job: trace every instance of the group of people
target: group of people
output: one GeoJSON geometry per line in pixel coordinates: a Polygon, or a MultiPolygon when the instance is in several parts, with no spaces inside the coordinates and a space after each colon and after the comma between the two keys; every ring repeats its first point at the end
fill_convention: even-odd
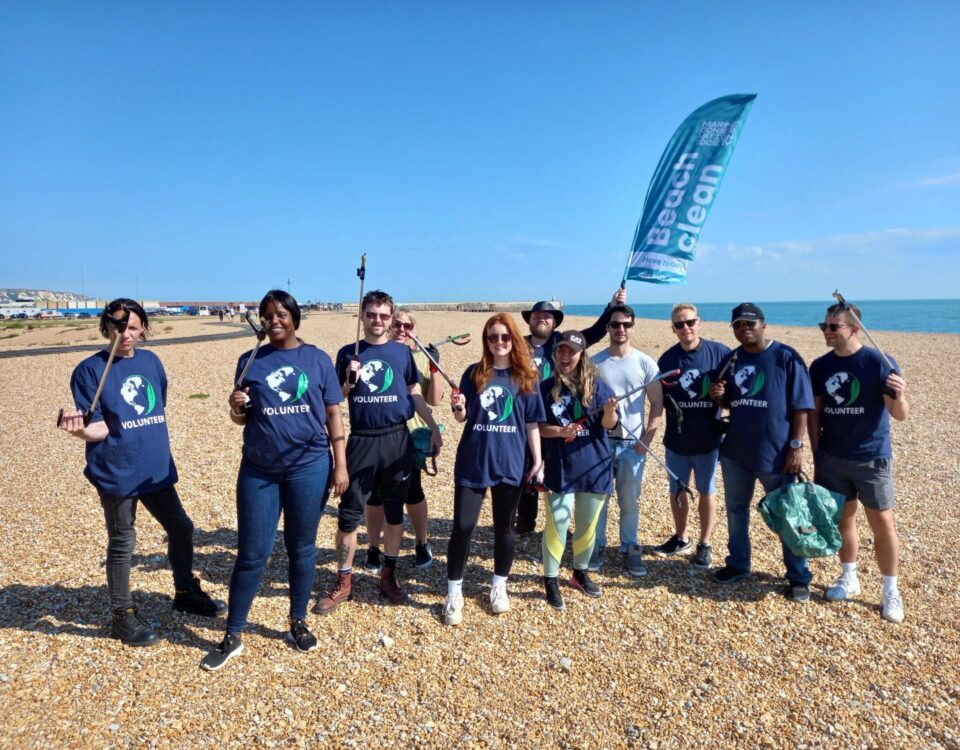
{"type": "MultiPolygon", "coordinates": [[[[621,288],[592,327],[560,332],[564,312],[543,301],[522,313],[530,332],[524,337],[511,314],[499,313],[485,321],[480,360],[467,368],[448,398],[453,417],[464,429],[455,455],[453,524],[447,552],[447,591],[441,614],[446,625],[459,625],[464,615],[463,579],[472,537],[486,496],[492,499],[494,566],[489,593],[491,612],[504,613],[510,606],[507,584],[517,535],[530,533],[537,524],[539,497],[545,497],[542,548],[544,597],[555,610],[565,607],[558,578],[565,549],[572,543],[570,588],[591,598],[602,594],[591,575],[606,564],[607,507],[615,488],[619,509],[619,548],[627,575],[647,575],[638,538],[639,500],[645,463],[658,432],[663,431],[664,464],[669,473],[674,535],[651,551],[664,558],[692,550],[690,564],[708,570],[714,562],[709,538],[715,524],[717,465],[722,467],[729,539],[726,563],[712,573],[718,584],[730,584],[751,576],[749,511],[757,480],[768,492],[801,473],[804,437],[814,452],[814,481],[843,496],[841,574],[825,594],[831,602],[858,596],[856,509],[863,504],[883,578],[882,617],[902,622],[903,604],[897,586],[898,542],[894,524],[889,415],[902,421],[909,412],[905,382],[893,361],[859,342],[861,313],[855,306],[830,306],[821,325],[829,352],[807,367],[795,349],[767,338],[763,311],[751,302],[736,306],[730,320],[738,348],[702,338],[695,305],[675,304],[670,325],[678,341],[655,361],[630,344],[635,317],[621,288]],[[699,534],[695,547],[688,527],[691,474],[698,496],[699,534]],[[609,346],[591,358],[586,350],[607,334],[609,346]]],[[[114,636],[127,645],[148,646],[160,639],[132,602],[129,581],[137,504],[141,502],[167,531],[177,610],[210,617],[227,613],[225,637],[200,663],[206,670],[218,670],[243,650],[242,635],[282,515],[289,569],[290,643],[301,652],[317,648],[305,618],[315,579],[317,529],[330,492],[339,498],[335,582],[315,600],[313,612],[328,615],[353,598],[353,568],[361,522],[367,530],[366,568],[379,574],[378,594],[391,605],[409,599],[396,575],[406,506],[416,536],[415,565],[426,568],[433,560],[418,458],[438,452],[444,441],[431,409],[442,404],[444,379],[437,350],[416,339],[414,316],[380,290],[365,294],[359,312],[364,337],[330,356],[299,338],[300,307],[289,293],[273,289],[259,305],[267,343],[240,356],[230,400],[230,421],[243,428],[243,449],[237,484],[237,552],[226,604],[208,597],[193,574],[193,525],[179,501],[165,418],[166,376],[157,356],[136,346],[149,330],[148,316],[135,300],[114,299],[101,314],[100,329],[112,346],[80,362],[70,382],[77,409],[65,412],[61,428],[86,441],[86,475],[100,495],[108,534],[107,574],[114,636]],[[411,433],[429,434],[429,446],[414,447],[411,433]],[[351,427],[347,438],[340,410],[346,399],[351,427]]],[[[807,602],[811,575],[805,560],[783,546],[789,600],[807,602]]]]}

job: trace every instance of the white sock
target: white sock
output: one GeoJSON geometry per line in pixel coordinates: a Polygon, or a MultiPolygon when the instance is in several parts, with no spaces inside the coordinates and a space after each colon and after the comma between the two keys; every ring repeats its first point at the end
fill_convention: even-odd
{"type": "Polygon", "coordinates": [[[492,577],[491,582],[493,586],[503,585],[505,586],[507,582],[507,576],[499,576],[495,574],[492,577]]]}
{"type": "Polygon", "coordinates": [[[855,580],[857,577],[857,565],[856,561],[851,563],[841,563],[842,575],[845,578],[849,580],[855,580]]]}
{"type": "Polygon", "coordinates": [[[890,576],[882,575],[883,585],[883,594],[888,595],[897,592],[898,586],[897,584],[898,580],[898,576],[890,576]]]}
{"type": "Polygon", "coordinates": [[[451,596],[455,594],[462,594],[462,588],[463,578],[458,580],[448,580],[448,596],[451,596]]]}

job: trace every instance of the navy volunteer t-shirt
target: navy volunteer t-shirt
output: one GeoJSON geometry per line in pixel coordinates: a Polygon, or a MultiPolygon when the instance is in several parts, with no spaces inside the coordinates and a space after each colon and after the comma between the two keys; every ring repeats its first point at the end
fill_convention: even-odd
{"type": "Polygon", "coordinates": [[[500,484],[519,486],[523,480],[527,439],[525,428],[527,424],[545,421],[544,407],[538,387],[530,394],[520,394],[507,369],[495,369],[484,390],[478,394],[471,377],[475,365],[471,365],[461,378],[460,389],[466,400],[466,421],[457,452],[454,474],[456,484],[476,489],[491,487],[500,484]]]}
{"type": "MultiPolygon", "coordinates": [[[[362,364],[357,383],[347,396],[349,411],[351,432],[358,430],[379,430],[406,423],[414,413],[413,401],[409,394],[409,386],[419,383],[419,376],[409,347],[392,340],[382,344],[371,344],[362,340],[359,345],[359,358],[362,364]]],[[[354,353],[354,344],[349,344],[340,349],[336,358],[336,372],[340,383],[345,382],[350,361],[354,353]]]]}
{"type": "MultiPolygon", "coordinates": [[[[832,351],[817,359],[811,364],[810,371],[814,395],[821,399],[819,448],[836,457],[853,461],[868,461],[891,457],[889,416],[883,398],[884,384],[891,371],[876,349],[862,346],[854,355],[842,357],[832,351]]],[[[898,376],[899,369],[891,358],[898,376]]]]}
{"type": "MultiPolygon", "coordinates": [[[[242,384],[243,389],[249,387],[250,404],[245,415],[243,458],[262,471],[277,473],[305,466],[329,454],[329,441],[326,429],[326,407],[340,403],[343,399],[330,357],[313,345],[303,344],[294,349],[277,349],[268,344],[260,348],[242,384]]],[[[238,358],[236,380],[250,356],[249,351],[238,358]]]]}
{"type": "MultiPolygon", "coordinates": [[[[109,433],[104,441],[86,443],[86,461],[85,476],[101,492],[121,497],[133,497],[167,488],[176,483],[178,476],[170,450],[165,414],[167,381],[164,369],[157,356],[149,351],[134,350],[132,356],[114,358],[91,422],[105,421],[109,433]]],[[[85,412],[91,404],[108,358],[107,351],[100,351],[84,360],[74,370],[71,380],[71,388],[77,408],[85,412]]]]}
{"type": "Polygon", "coordinates": [[[774,340],[760,353],[749,353],[739,347],[737,362],[725,378],[727,396],[729,400],[731,417],[729,428],[720,449],[721,454],[754,471],[770,473],[777,473],[783,470],[790,439],[791,413],[797,410],[812,410],[814,404],[810,380],[803,360],[795,350],[774,340]]]}
{"type": "Polygon", "coordinates": [[[662,354],[658,361],[659,370],[663,373],[679,369],[681,375],[669,379],[674,385],[663,384],[664,395],[673,396],[681,411],[682,421],[671,411],[667,411],[667,425],[663,441],[664,445],[675,453],[688,456],[710,453],[720,445],[721,437],[712,431],[717,405],[709,396],[709,389],[719,372],[720,365],[731,351],[725,344],[701,338],[699,346],[695,350],[687,351],[678,343],[662,354]]]}
{"type": "Polygon", "coordinates": [[[607,434],[601,423],[603,416],[602,406],[615,393],[601,380],[596,378],[593,397],[589,407],[585,407],[579,398],[572,395],[567,387],[563,386],[559,401],[554,401],[552,395],[555,379],[551,378],[540,386],[546,414],[546,424],[564,427],[595,410],[600,410],[589,416],[572,441],[568,443],[562,438],[541,438],[545,463],[545,485],[549,491],[557,493],[582,492],[608,494],[612,492],[612,460],[607,434]]]}

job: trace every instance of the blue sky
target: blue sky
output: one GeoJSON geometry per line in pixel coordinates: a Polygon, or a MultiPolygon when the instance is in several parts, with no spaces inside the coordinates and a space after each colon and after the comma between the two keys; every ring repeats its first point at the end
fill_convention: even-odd
{"type": "Polygon", "coordinates": [[[839,286],[849,298],[957,297],[960,226],[960,57],[955,48],[959,3],[651,3],[495,2],[491,3],[41,2],[0,5],[0,286],[80,290],[81,266],[88,295],[252,300],[289,279],[298,299],[353,300],[360,253],[368,254],[368,287],[384,287],[400,299],[534,299],[554,295],[570,303],[602,302],[618,284],[648,183],[668,139],[685,116],[708,100],[728,93],[758,93],[705,230],[686,287],[629,283],[630,299],[639,302],[820,299],[839,286]]]}

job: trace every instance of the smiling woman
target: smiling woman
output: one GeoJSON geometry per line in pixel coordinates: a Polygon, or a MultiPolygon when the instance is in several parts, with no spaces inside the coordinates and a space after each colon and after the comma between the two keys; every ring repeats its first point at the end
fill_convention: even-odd
{"type": "Polygon", "coordinates": [[[272,290],[260,301],[259,316],[270,343],[245,353],[238,360],[235,377],[236,387],[229,399],[231,421],[243,427],[243,454],[237,484],[238,550],[230,584],[230,604],[225,638],[201,662],[202,669],[217,670],[243,651],[241,636],[273,543],[281,513],[284,519],[284,539],[288,557],[290,588],[290,628],[288,636],[296,649],[305,653],[316,648],[317,640],[305,625],[306,609],[314,581],[317,527],[331,487],[338,496],[348,484],[340,407],[342,396],[330,357],[318,348],[302,342],[297,335],[301,319],[299,304],[286,291],[272,290]]]}

